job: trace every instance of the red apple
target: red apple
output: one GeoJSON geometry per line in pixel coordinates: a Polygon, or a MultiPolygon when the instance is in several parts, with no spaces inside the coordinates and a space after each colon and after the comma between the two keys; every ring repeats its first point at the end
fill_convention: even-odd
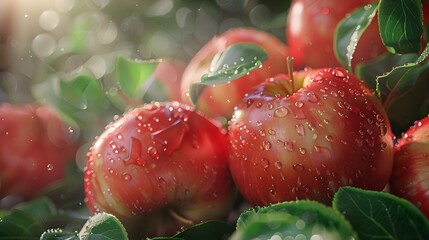
{"type": "MultiPolygon", "coordinates": [[[[322,1],[314,0],[292,0],[286,25],[286,35],[287,43],[290,48],[290,54],[295,60],[295,68],[300,69],[306,67],[314,67],[312,68],[341,66],[335,55],[333,50],[335,30],[338,23],[345,17],[359,7],[375,2],[372,0],[357,0],[351,1],[329,0],[322,1]]],[[[352,65],[373,59],[386,51],[379,34],[378,22],[377,17],[375,17],[362,36],[356,48],[353,58],[352,65]]]]}
{"type": "Polygon", "coordinates": [[[210,117],[216,117],[220,116],[229,119],[232,114],[234,106],[241,101],[246,92],[269,76],[282,73],[287,73],[287,68],[286,59],[289,53],[287,46],[273,35],[260,30],[249,28],[236,28],[228,31],[214,38],[204,45],[202,49],[192,58],[185,70],[183,75],[181,88],[183,102],[190,104],[191,102],[188,91],[192,83],[200,82],[202,75],[209,72],[211,63],[214,57],[225,50],[231,45],[244,42],[257,44],[267,52],[268,58],[263,64],[261,68],[255,69],[248,74],[228,83],[221,84],[207,87],[196,102],[196,107],[205,114],[210,117]]]}
{"type": "Polygon", "coordinates": [[[232,207],[235,189],[228,167],[227,135],[226,131],[204,116],[185,105],[170,102],[148,104],[128,112],[107,127],[94,143],[89,152],[84,184],[88,206],[92,213],[104,211],[115,215],[123,222],[129,234],[140,239],[149,236],[160,236],[171,235],[182,228],[204,220],[225,219],[232,207]]]}
{"type": "Polygon", "coordinates": [[[425,118],[417,122],[403,134],[396,144],[394,150],[394,161],[392,174],[390,182],[390,189],[392,193],[408,200],[417,206],[428,219],[429,217],[429,136],[429,117],[425,117],[425,118]]]}
{"type": "Polygon", "coordinates": [[[144,98],[147,99],[147,102],[154,101],[181,101],[181,91],[180,89],[182,76],[186,66],[186,64],[180,60],[176,59],[167,58],[161,60],[154,72],[149,79],[152,83],[147,91],[144,98]]]}
{"type": "Polygon", "coordinates": [[[0,149],[0,199],[9,195],[14,195],[26,200],[33,198],[46,187],[53,183],[62,179],[65,175],[65,171],[67,163],[74,160],[77,149],[77,144],[66,124],[50,108],[34,104],[20,105],[15,105],[4,103],[0,105],[0,149]]]}
{"type": "Polygon", "coordinates": [[[263,205],[295,199],[310,199],[329,204],[339,187],[348,185],[373,190],[382,190],[386,185],[391,173],[393,157],[393,141],[389,122],[380,102],[369,88],[359,79],[340,68],[327,68],[309,72],[308,79],[303,81],[301,77],[293,80],[293,88],[290,78],[284,75],[269,79],[249,92],[237,108],[229,124],[230,152],[230,169],[237,187],[246,199],[253,205],[263,205]]]}

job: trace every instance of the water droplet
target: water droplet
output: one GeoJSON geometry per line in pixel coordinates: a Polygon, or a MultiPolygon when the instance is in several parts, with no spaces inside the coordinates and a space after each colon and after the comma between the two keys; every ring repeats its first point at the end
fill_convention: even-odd
{"type": "Polygon", "coordinates": [[[259,127],[262,126],[262,122],[258,121],[256,121],[256,125],[259,127]]]}
{"type": "Polygon", "coordinates": [[[295,106],[298,108],[299,108],[303,107],[304,103],[300,101],[296,101],[298,102],[295,102],[295,106]]]}
{"type": "Polygon", "coordinates": [[[341,78],[345,77],[345,73],[339,69],[335,69],[332,71],[332,75],[336,76],[337,77],[341,78]]]}
{"type": "Polygon", "coordinates": [[[299,163],[293,165],[293,169],[299,172],[301,172],[305,169],[304,168],[303,164],[299,163]]]}
{"type": "Polygon", "coordinates": [[[330,135],[326,135],[325,138],[327,141],[332,142],[333,141],[333,137],[330,135]]]}
{"type": "Polygon", "coordinates": [[[299,151],[301,154],[305,154],[306,153],[306,149],[302,147],[301,148],[300,146],[299,151]]]}
{"type": "Polygon", "coordinates": [[[268,132],[270,135],[276,135],[276,131],[273,129],[269,129],[268,132]]]}
{"type": "Polygon", "coordinates": [[[123,173],[122,175],[122,179],[125,181],[129,181],[133,178],[132,177],[131,175],[127,173],[123,173]]]}
{"type": "Polygon", "coordinates": [[[329,85],[335,88],[337,87],[337,82],[333,80],[330,80],[328,83],[329,85]]]}
{"type": "Polygon", "coordinates": [[[249,107],[253,104],[254,100],[252,99],[247,99],[246,102],[247,107],[249,107]]]}
{"type": "Polygon", "coordinates": [[[387,124],[381,123],[379,127],[380,131],[380,136],[385,136],[387,134],[388,130],[387,126],[385,125],[387,124]]]}
{"type": "Polygon", "coordinates": [[[261,147],[262,149],[267,151],[271,149],[272,146],[270,142],[268,141],[263,141],[261,147]]]}
{"type": "Polygon", "coordinates": [[[150,146],[149,148],[148,146],[147,153],[150,157],[151,157],[156,160],[160,159],[158,158],[160,157],[156,148],[152,146],[150,146]]]}
{"type": "Polygon", "coordinates": [[[47,170],[50,171],[52,171],[54,169],[54,165],[52,164],[48,164],[47,166],[47,170]]]}
{"type": "Polygon", "coordinates": [[[275,168],[279,169],[279,171],[282,167],[282,163],[280,161],[276,161],[274,164],[275,168]]]}
{"type": "Polygon", "coordinates": [[[314,103],[316,103],[318,100],[317,96],[312,92],[308,92],[307,95],[308,101],[314,103]]]}
{"type": "Polygon", "coordinates": [[[295,126],[296,132],[299,134],[297,135],[304,136],[305,134],[304,126],[301,124],[296,124],[295,126]]]}
{"type": "Polygon", "coordinates": [[[167,184],[166,183],[166,181],[163,177],[159,177],[158,180],[159,183],[163,185],[167,184]]]}
{"type": "Polygon", "coordinates": [[[270,163],[268,159],[264,158],[262,158],[261,161],[261,165],[264,169],[265,170],[269,167],[270,163]]]}
{"type": "Polygon", "coordinates": [[[288,109],[285,107],[282,106],[280,107],[275,110],[274,111],[274,116],[280,118],[285,117],[288,113],[288,109]]]}

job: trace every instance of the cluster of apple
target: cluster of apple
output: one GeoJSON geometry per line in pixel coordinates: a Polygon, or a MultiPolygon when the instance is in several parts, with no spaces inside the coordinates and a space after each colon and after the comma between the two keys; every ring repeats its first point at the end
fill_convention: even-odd
{"type": "MultiPolygon", "coordinates": [[[[428,152],[427,120],[420,121],[394,145],[394,137],[386,112],[374,91],[360,79],[342,67],[333,50],[335,25],[354,9],[374,1],[343,1],[340,7],[336,1],[310,1],[297,0],[292,2],[286,29],[287,45],[268,33],[260,30],[245,28],[233,29],[212,39],[197,53],[184,70],[181,83],[181,102],[154,102],[128,112],[106,128],[90,149],[85,177],[87,203],[92,212],[105,211],[115,214],[127,227],[130,233],[144,236],[172,234],[183,226],[210,219],[225,219],[233,207],[237,190],[253,206],[264,206],[274,203],[298,199],[313,199],[329,205],[335,192],[343,185],[381,191],[390,185],[392,192],[410,199],[424,210],[425,205],[424,167],[428,152]],[[268,58],[252,71],[226,83],[204,85],[195,96],[193,87],[208,73],[214,73],[213,62],[219,61],[220,53],[238,43],[252,43],[264,49],[268,58]],[[295,71],[288,64],[289,56],[294,59],[295,71]]],[[[373,59],[386,52],[375,20],[368,27],[355,51],[352,66],[373,59]]],[[[227,70],[227,65],[219,71],[227,70]]]]}

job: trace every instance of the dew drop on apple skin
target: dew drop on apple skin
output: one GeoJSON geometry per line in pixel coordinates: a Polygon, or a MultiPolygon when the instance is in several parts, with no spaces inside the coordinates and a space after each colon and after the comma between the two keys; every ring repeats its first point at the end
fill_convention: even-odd
{"type": "Polygon", "coordinates": [[[295,127],[295,129],[298,135],[300,136],[304,136],[305,134],[304,126],[301,124],[296,124],[295,127]]]}
{"type": "Polygon", "coordinates": [[[294,170],[300,172],[301,172],[305,169],[304,168],[303,164],[299,163],[298,164],[294,164],[293,167],[294,170]]]}
{"type": "Polygon", "coordinates": [[[122,179],[125,181],[129,181],[132,180],[132,176],[131,175],[127,173],[123,173],[122,175],[122,179]]]}
{"type": "Polygon", "coordinates": [[[280,106],[280,107],[274,110],[274,117],[281,118],[286,117],[288,114],[288,109],[286,107],[280,106]]]}

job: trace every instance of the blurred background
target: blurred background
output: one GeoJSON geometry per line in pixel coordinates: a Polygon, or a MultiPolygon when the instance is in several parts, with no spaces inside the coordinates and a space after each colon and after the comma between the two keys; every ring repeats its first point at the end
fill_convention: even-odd
{"type": "Polygon", "coordinates": [[[286,16],[290,1],[278,0],[261,1],[255,0],[36,0],[0,0],[0,102],[23,103],[34,101],[34,97],[31,91],[31,85],[48,80],[53,74],[77,75],[84,72],[103,82],[103,86],[114,88],[116,80],[112,76],[114,69],[114,61],[118,55],[135,59],[176,58],[186,62],[212,37],[234,27],[243,26],[251,26],[271,32],[284,41],[286,16]]]}

